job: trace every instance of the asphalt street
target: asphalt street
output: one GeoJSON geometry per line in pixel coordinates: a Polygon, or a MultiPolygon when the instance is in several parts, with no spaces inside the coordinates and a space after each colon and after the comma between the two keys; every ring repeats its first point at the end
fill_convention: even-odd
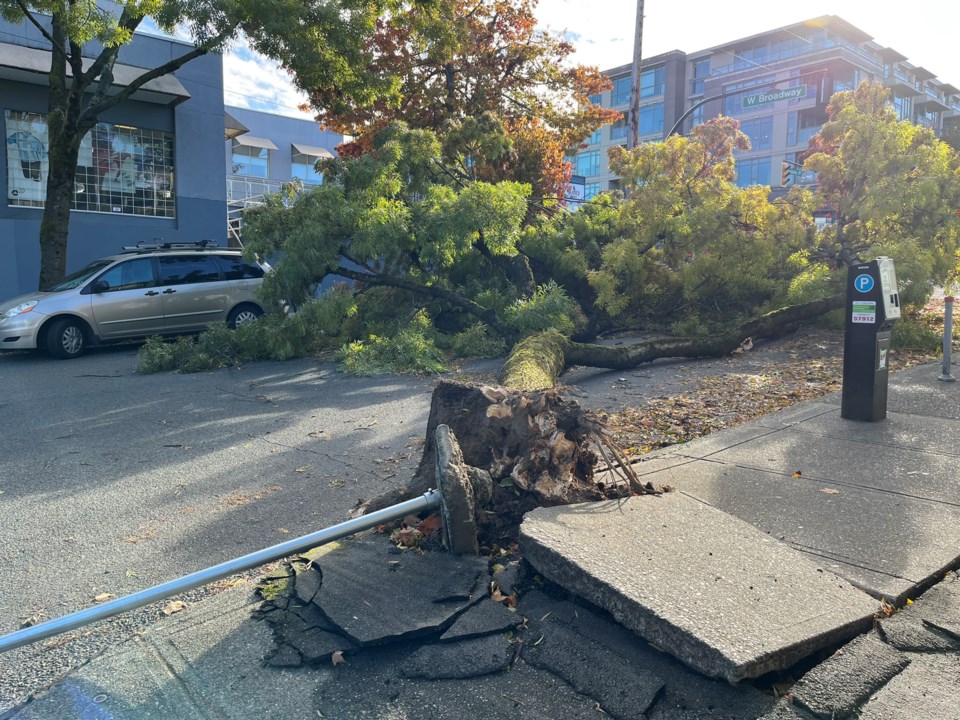
{"type": "Polygon", "coordinates": [[[88,606],[105,593],[120,596],[338,522],[359,499],[374,496],[409,478],[418,460],[433,380],[413,378],[360,379],[341,375],[334,367],[308,360],[254,365],[202,374],[136,375],[137,347],[129,345],[102,349],[73,361],[58,361],[41,354],[0,354],[0,519],[0,634],[18,629],[27,618],[50,619],[88,606]]]}

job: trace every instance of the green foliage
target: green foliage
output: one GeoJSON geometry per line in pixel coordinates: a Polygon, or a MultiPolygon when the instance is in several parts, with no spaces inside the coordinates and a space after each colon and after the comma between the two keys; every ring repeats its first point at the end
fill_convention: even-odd
{"type": "Polygon", "coordinates": [[[918,350],[933,353],[942,347],[943,339],[942,331],[937,330],[926,323],[919,317],[912,315],[906,315],[893,325],[891,344],[894,348],[918,350]]]}
{"type": "Polygon", "coordinates": [[[446,369],[438,349],[431,336],[433,329],[426,313],[420,312],[413,319],[410,324],[390,338],[370,334],[366,340],[347,343],[337,352],[337,359],[341,362],[343,370],[355,375],[368,376],[392,373],[409,374],[438,374],[446,369]]]}
{"type": "Polygon", "coordinates": [[[544,331],[553,331],[569,337],[585,324],[586,320],[581,309],[555,281],[539,286],[531,297],[517,301],[505,311],[506,322],[521,338],[544,331]]]}
{"type": "Polygon", "coordinates": [[[814,253],[835,267],[885,254],[895,258],[902,302],[917,308],[923,304],[936,284],[942,284],[955,267],[960,230],[956,210],[960,203],[960,162],[953,149],[925,128],[906,122],[898,122],[890,106],[888,90],[876,82],[864,82],[855,90],[835,94],[828,105],[829,120],[812,143],[813,152],[804,166],[818,173],[818,204],[833,209],[838,221],[816,235],[814,253]]]}
{"type": "Polygon", "coordinates": [[[453,336],[450,342],[450,348],[454,355],[461,358],[493,358],[503,356],[507,350],[506,343],[502,338],[498,337],[492,329],[484,323],[478,322],[453,336]]]}
{"type": "Polygon", "coordinates": [[[231,366],[258,360],[283,360],[319,354],[336,349],[349,337],[351,321],[356,314],[356,304],[350,292],[339,287],[321,298],[304,304],[298,312],[287,315],[262,316],[256,323],[244,324],[232,331],[224,325],[214,325],[196,337],[182,337],[172,342],[156,337],[149,338],[139,351],[137,371],[144,374],[173,370],[184,372],[195,372],[231,366]]]}
{"type": "Polygon", "coordinates": [[[673,136],[661,143],[646,143],[630,151],[613,150],[610,167],[620,176],[625,195],[621,204],[610,203],[594,216],[605,233],[591,238],[586,257],[599,255],[599,262],[588,260],[588,278],[600,309],[633,325],[679,323],[678,328],[689,322],[693,328],[734,322],[784,300],[791,276],[786,259],[808,242],[812,204],[808,193],[797,191],[788,202],[771,202],[768,187],[738,188],[733,182],[733,151],[750,147],[735,121],[722,117],[697,127],[689,138],[673,136]]]}

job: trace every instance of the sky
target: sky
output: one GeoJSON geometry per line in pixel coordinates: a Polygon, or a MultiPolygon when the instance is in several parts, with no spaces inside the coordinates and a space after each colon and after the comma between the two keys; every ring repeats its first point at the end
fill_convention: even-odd
{"type": "MultiPolygon", "coordinates": [[[[960,2],[953,0],[807,0],[797,3],[764,0],[645,0],[642,51],[646,58],[675,49],[690,53],[778,27],[829,14],[837,15],[872,36],[880,44],[891,47],[907,57],[911,63],[925,67],[940,79],[960,87],[960,56],[957,39],[960,29],[960,2]]],[[[573,61],[606,69],[631,62],[637,4],[636,0],[540,0],[535,13],[542,28],[565,33],[576,49],[573,61]]],[[[293,89],[283,71],[238,44],[224,59],[225,103],[281,114],[310,117],[296,109],[304,101],[293,89]]]]}

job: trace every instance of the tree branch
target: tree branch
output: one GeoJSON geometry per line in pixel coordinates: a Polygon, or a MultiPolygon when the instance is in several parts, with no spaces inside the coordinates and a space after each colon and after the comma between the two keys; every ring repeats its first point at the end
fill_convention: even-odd
{"type": "Polygon", "coordinates": [[[495,329],[502,330],[501,324],[494,311],[484,307],[458,293],[434,286],[423,285],[410,280],[387,275],[366,273],[353,270],[340,266],[333,273],[356,281],[378,286],[392,287],[435,298],[445,301],[475,316],[495,329]]]}
{"type": "Polygon", "coordinates": [[[26,4],[21,0],[15,0],[18,6],[26,18],[43,36],[51,45],[53,52],[60,54],[65,61],[69,59],[66,49],[59,44],[50,33],[36,18],[30,11],[26,4]]]}
{"type": "Polygon", "coordinates": [[[81,117],[82,122],[95,122],[99,114],[125,101],[147,83],[157,78],[174,72],[181,67],[192,60],[209,53],[215,47],[232,34],[237,25],[233,25],[206,43],[183,55],[148,71],[141,75],[115,95],[107,96],[96,102],[91,102],[84,111],[81,117]]]}

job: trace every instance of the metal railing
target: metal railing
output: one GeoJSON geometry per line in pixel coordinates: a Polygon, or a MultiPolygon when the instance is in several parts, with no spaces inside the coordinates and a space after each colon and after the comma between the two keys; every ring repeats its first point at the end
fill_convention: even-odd
{"type": "Polygon", "coordinates": [[[441,496],[438,490],[430,490],[419,497],[276,545],[219,564],[117,599],[5,635],[0,637],[0,653],[43,640],[134,609],[239,573],[348,536],[409,515],[441,506],[441,496]]]}

